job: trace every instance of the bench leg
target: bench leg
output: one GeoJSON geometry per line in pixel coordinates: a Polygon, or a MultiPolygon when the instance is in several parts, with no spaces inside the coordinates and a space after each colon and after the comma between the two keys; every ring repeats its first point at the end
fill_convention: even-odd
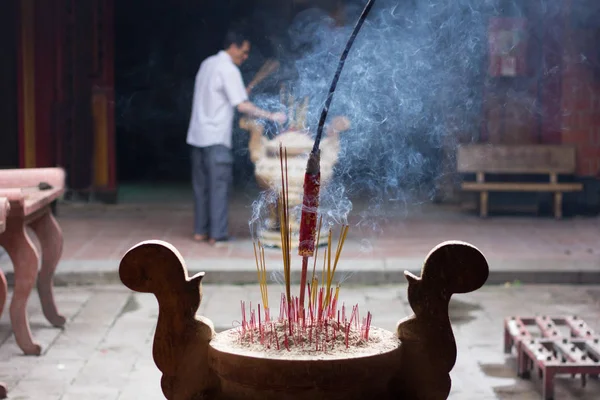
{"type": "Polygon", "coordinates": [[[509,355],[512,351],[513,343],[512,335],[511,337],[509,330],[506,328],[504,328],[504,353],[509,355]]]}
{"type": "Polygon", "coordinates": [[[6,230],[0,237],[0,243],[6,250],[12,262],[14,271],[14,288],[13,295],[10,307],[10,317],[15,338],[18,345],[26,355],[37,355],[41,354],[41,346],[33,341],[28,319],[27,310],[27,303],[35,282],[36,281],[39,257],[37,250],[28,235],[23,220],[9,220],[7,224],[6,230]]]}
{"type": "Polygon", "coordinates": [[[562,192],[556,192],[554,195],[554,210],[555,218],[558,219],[562,218],[562,202],[563,196],[562,192]]]}
{"type": "Polygon", "coordinates": [[[58,312],[54,297],[53,288],[53,279],[56,268],[61,256],[63,247],[63,236],[60,227],[51,212],[47,212],[43,216],[36,220],[30,225],[33,229],[40,242],[42,255],[41,268],[38,275],[37,287],[44,315],[51,324],[56,327],[63,327],[67,320],[58,312]]]}
{"type": "Polygon", "coordinates": [[[555,374],[553,370],[544,369],[546,370],[543,372],[542,383],[543,387],[542,400],[552,400],[554,397],[554,376],[555,374]]]}
{"type": "Polygon", "coordinates": [[[480,217],[487,217],[488,213],[488,193],[487,191],[483,191],[481,192],[480,193],[480,217]]]}
{"type": "Polygon", "coordinates": [[[8,287],[6,278],[4,273],[0,269],[0,316],[2,315],[6,301],[8,291],[8,287]]]}
{"type": "Polygon", "coordinates": [[[522,344],[519,344],[517,350],[517,376],[523,379],[529,379],[530,375],[529,362],[530,361],[528,356],[521,348],[522,344]]]}

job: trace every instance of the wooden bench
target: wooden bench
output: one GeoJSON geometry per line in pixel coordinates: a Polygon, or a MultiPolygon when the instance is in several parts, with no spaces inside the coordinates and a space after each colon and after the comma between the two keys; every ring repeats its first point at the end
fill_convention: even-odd
{"type": "Polygon", "coordinates": [[[576,167],[576,149],[570,146],[558,145],[516,145],[512,146],[498,145],[478,145],[460,145],[457,151],[457,172],[462,173],[473,173],[477,176],[475,181],[465,181],[460,185],[463,191],[480,192],[480,216],[485,217],[488,213],[489,192],[545,192],[554,193],[554,214],[556,218],[562,218],[562,201],[564,192],[574,192],[583,190],[583,185],[579,183],[571,183],[559,182],[559,175],[574,175],[576,167]],[[548,182],[526,182],[486,181],[486,174],[521,175],[548,175],[548,182]]]}
{"type": "MultiPolygon", "coordinates": [[[[53,276],[62,252],[63,240],[62,232],[51,211],[51,204],[64,193],[65,181],[65,171],[59,168],[40,168],[38,169],[20,169],[0,170],[0,196],[8,199],[10,203],[10,210],[7,216],[4,232],[0,234],[0,246],[4,247],[12,262],[14,271],[14,288],[10,308],[10,319],[17,344],[26,355],[40,355],[41,347],[33,341],[27,315],[27,303],[35,281],[45,317],[53,326],[63,327],[66,319],[58,313],[53,294],[53,276]],[[38,274],[40,255],[27,230],[30,226],[40,242],[41,254],[41,266],[38,274]]],[[[4,305],[7,293],[7,283],[2,271],[0,281],[0,305],[4,305]]]]}

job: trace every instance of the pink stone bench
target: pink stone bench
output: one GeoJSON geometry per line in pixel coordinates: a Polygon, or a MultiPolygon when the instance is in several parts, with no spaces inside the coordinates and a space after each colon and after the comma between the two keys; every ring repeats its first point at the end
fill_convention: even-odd
{"type": "MultiPolygon", "coordinates": [[[[66,319],[58,313],[53,292],[53,276],[62,252],[63,240],[62,232],[51,211],[51,204],[63,194],[65,185],[65,171],[60,168],[36,168],[34,169],[10,169],[0,170],[0,196],[9,199],[10,209],[7,215],[4,230],[0,235],[0,246],[4,247],[12,262],[14,270],[14,289],[10,309],[10,319],[17,344],[26,355],[41,355],[41,346],[33,341],[27,314],[27,302],[36,281],[43,312],[47,320],[55,327],[63,327],[66,319]],[[41,251],[41,266],[38,274],[38,265],[40,265],[40,255],[27,231],[27,227],[32,228],[40,243],[41,251]],[[51,188],[44,190],[40,188],[50,184],[51,188]]],[[[3,309],[7,294],[7,284],[4,275],[0,270],[0,314],[3,309]]]]}

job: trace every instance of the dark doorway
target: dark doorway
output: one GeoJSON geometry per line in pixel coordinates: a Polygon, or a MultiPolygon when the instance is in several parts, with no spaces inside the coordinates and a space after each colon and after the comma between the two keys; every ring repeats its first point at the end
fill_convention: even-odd
{"type": "Polygon", "coordinates": [[[130,181],[141,182],[145,181],[177,183],[189,181],[189,164],[188,149],[185,142],[192,99],[195,74],[202,60],[220,50],[223,36],[230,25],[250,15],[254,6],[254,1],[245,0],[192,2],[188,1],[137,0],[124,2],[115,2],[115,33],[116,123],[118,178],[120,183],[130,181]]]}
{"type": "Polygon", "coordinates": [[[16,12],[15,7],[18,2],[12,1],[2,1],[0,4],[0,47],[2,54],[2,60],[0,67],[0,168],[12,168],[19,166],[18,134],[17,101],[18,97],[17,92],[17,43],[15,18],[16,12]]]}
{"type": "MultiPolygon", "coordinates": [[[[134,0],[125,2],[115,2],[115,66],[117,167],[119,184],[126,182],[144,182],[176,184],[190,182],[189,151],[186,138],[193,93],[194,80],[200,63],[207,57],[222,49],[222,39],[230,26],[241,26],[250,33],[252,48],[250,57],[241,69],[245,82],[249,82],[267,58],[272,57],[282,43],[277,43],[286,33],[293,16],[304,8],[317,6],[330,11],[340,0],[315,1],[277,0],[238,0],[193,2],[180,0],[168,3],[162,0],[134,0]]],[[[248,152],[248,133],[238,128],[236,119],[232,140],[234,159],[234,184],[245,186],[254,183],[253,168],[248,152]]],[[[263,84],[260,91],[278,93],[278,85],[263,84]]]]}

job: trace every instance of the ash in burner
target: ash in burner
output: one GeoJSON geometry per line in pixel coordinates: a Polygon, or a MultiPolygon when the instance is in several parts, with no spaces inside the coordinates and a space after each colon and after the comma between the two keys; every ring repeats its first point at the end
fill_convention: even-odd
{"type": "Polygon", "coordinates": [[[368,347],[382,341],[380,333],[373,334],[371,327],[372,316],[370,312],[360,321],[359,306],[355,305],[347,312],[345,304],[338,309],[337,296],[339,292],[339,287],[332,301],[327,303],[322,289],[318,298],[318,302],[310,301],[307,309],[299,309],[299,299],[294,297],[290,306],[286,301],[286,296],[282,294],[279,317],[275,320],[271,320],[269,308],[261,310],[260,304],[255,311],[250,306],[248,319],[244,302],[242,302],[242,321],[241,326],[235,329],[237,337],[236,342],[240,347],[255,351],[264,351],[291,352],[295,354],[344,353],[353,352],[355,348],[368,347]]]}

